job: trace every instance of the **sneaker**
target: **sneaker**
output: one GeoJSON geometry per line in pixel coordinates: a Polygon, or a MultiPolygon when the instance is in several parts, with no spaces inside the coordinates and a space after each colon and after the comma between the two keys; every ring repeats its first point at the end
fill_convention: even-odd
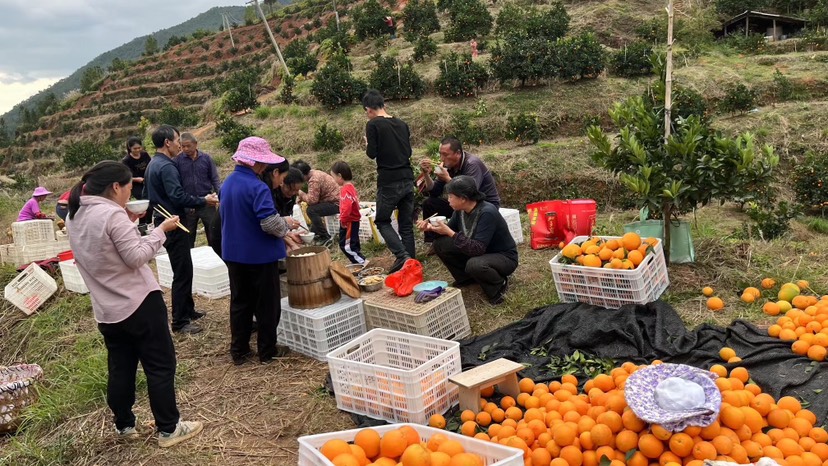
{"type": "Polygon", "coordinates": [[[196,334],[202,332],[202,328],[196,324],[192,323],[189,323],[181,328],[172,330],[176,333],[185,334],[196,334]]]}
{"type": "Polygon", "coordinates": [[[173,446],[195,436],[203,430],[203,424],[198,421],[179,421],[174,432],[170,433],[160,432],[158,434],[158,441],[159,447],[165,448],[173,446]]]}
{"type": "Polygon", "coordinates": [[[190,314],[190,319],[193,321],[200,319],[205,316],[206,316],[206,312],[196,311],[195,310],[190,314]]]}
{"type": "Polygon", "coordinates": [[[130,426],[123,429],[116,429],[117,434],[120,440],[134,440],[139,438],[140,434],[134,426],[130,426]]]}
{"type": "Polygon", "coordinates": [[[238,366],[242,365],[246,362],[252,357],[253,353],[249,350],[248,352],[244,354],[239,356],[231,355],[232,360],[234,365],[238,366]]]}

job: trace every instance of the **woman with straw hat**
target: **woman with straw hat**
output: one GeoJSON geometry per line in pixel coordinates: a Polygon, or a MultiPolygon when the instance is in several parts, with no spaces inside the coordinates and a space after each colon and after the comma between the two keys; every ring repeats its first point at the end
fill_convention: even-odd
{"type": "Polygon", "coordinates": [[[46,197],[52,193],[42,186],[38,186],[34,191],[31,199],[26,202],[20,212],[17,220],[18,222],[41,219],[48,219],[51,218],[42,213],[40,205],[46,198],[46,197]]]}

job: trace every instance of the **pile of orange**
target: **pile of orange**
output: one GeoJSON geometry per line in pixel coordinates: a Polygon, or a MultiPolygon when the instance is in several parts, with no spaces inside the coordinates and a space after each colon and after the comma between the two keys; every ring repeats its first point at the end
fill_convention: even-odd
{"type": "Polygon", "coordinates": [[[658,243],[658,239],[652,237],[643,240],[638,234],[632,232],[624,234],[621,238],[605,240],[599,237],[592,237],[580,244],[573,242],[563,247],[561,253],[564,262],[590,267],[629,270],[635,269],[642,263],[647,255],[653,253],[655,247],[658,243]]]}
{"type": "Polygon", "coordinates": [[[627,377],[641,367],[628,362],[606,375],[599,375],[585,382],[583,392],[579,392],[577,379],[570,375],[548,384],[538,383],[526,378],[519,381],[521,392],[516,398],[505,396],[497,404],[484,398],[480,399],[481,412],[465,411],[461,413],[461,433],[523,450],[525,466],[598,466],[604,457],[614,466],[702,466],[705,460],[724,460],[744,464],[769,456],[783,466],[828,466],[828,431],[814,426],[817,417],[794,398],[787,396],[776,400],[751,381],[748,371],[740,366],[728,373],[724,366],[718,365],[710,369],[720,376],[716,382],[723,400],[718,420],[708,427],[692,427],[673,433],[658,425],[651,425],[639,419],[627,405],[623,394],[627,377]]]}
{"type": "MultiPolygon", "coordinates": [[[[792,307],[777,319],[776,323],[768,328],[768,334],[779,339],[792,342],[792,351],[799,355],[806,356],[815,361],[824,361],[828,352],[828,296],[823,296],[820,300],[813,296],[798,295],[792,299],[792,307]]],[[[782,312],[777,303],[770,302],[765,304],[764,311],[770,315],[778,315],[782,312]]]]}
{"type": "Polygon", "coordinates": [[[423,442],[418,432],[409,425],[380,434],[374,429],[366,428],[359,431],[351,444],[341,439],[329,440],[318,450],[335,466],[484,466],[484,460],[480,456],[466,451],[461,443],[442,434],[436,434],[430,437],[427,442],[423,442]]]}

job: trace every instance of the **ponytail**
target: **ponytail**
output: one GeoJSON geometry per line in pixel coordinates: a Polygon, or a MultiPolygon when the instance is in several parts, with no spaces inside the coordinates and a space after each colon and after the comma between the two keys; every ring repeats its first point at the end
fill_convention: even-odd
{"type": "Polygon", "coordinates": [[[121,186],[126,186],[131,182],[132,178],[131,172],[127,166],[118,162],[109,160],[100,162],[93,167],[82,176],[81,181],[74,185],[70,192],[69,201],[69,211],[68,218],[72,220],[80,207],[80,199],[81,195],[93,195],[105,197],[109,197],[113,183],[117,183],[121,186]]]}

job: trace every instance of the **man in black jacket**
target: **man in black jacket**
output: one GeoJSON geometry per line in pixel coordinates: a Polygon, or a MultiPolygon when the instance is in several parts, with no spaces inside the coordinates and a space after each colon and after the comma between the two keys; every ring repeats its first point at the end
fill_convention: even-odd
{"type": "MultiPolygon", "coordinates": [[[[145,197],[149,199],[152,207],[161,206],[171,214],[186,218],[185,209],[217,205],[219,199],[213,194],[202,197],[196,197],[185,192],[182,186],[179,171],[172,159],[181,152],[179,131],[172,126],[162,125],[152,133],[152,139],[157,151],[145,172],[145,197]]],[[[191,255],[189,234],[180,229],[176,229],[167,234],[164,246],[168,253],[173,271],[172,294],[172,328],[174,332],[193,334],[203,330],[190,321],[203,317],[203,313],[196,311],[192,295],[193,267],[191,255]]],[[[157,227],[165,219],[155,212],[154,223],[157,227]]]]}
{"type": "Polygon", "coordinates": [[[377,181],[377,209],[375,221],[376,226],[396,260],[390,270],[391,274],[401,269],[407,259],[415,257],[415,244],[413,232],[413,211],[414,207],[413,172],[410,162],[412,153],[409,127],[405,122],[388,114],[385,109],[383,96],[377,91],[372,89],[367,92],[361,101],[369,120],[366,126],[367,157],[376,160],[378,176],[377,181]],[[398,212],[399,237],[391,225],[391,216],[396,208],[398,212]]]}

